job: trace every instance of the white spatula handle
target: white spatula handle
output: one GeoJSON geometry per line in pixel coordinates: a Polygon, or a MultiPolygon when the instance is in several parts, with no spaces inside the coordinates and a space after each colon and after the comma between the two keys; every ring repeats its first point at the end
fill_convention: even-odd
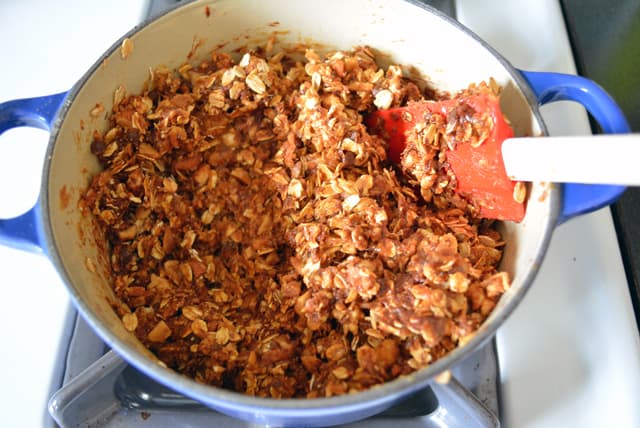
{"type": "Polygon", "coordinates": [[[504,140],[502,147],[502,154],[508,176],[514,180],[525,181],[539,181],[567,183],[640,185],[640,134],[605,134],[601,135],[559,137],[521,137],[504,140]]]}

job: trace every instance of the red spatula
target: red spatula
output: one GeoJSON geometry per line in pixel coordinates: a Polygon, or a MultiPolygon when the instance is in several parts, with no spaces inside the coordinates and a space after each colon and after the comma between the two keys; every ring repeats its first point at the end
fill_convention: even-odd
{"type": "Polygon", "coordinates": [[[454,99],[441,101],[427,101],[411,103],[404,107],[375,111],[366,118],[365,122],[370,130],[386,139],[389,143],[388,154],[392,162],[398,163],[405,148],[407,131],[435,115],[441,115],[450,130],[454,124],[452,117],[460,117],[460,112],[466,115],[466,119],[488,115],[491,119],[485,139],[469,142],[461,138],[445,152],[447,166],[457,179],[457,186],[455,191],[479,208],[479,216],[485,218],[514,221],[519,222],[524,218],[525,206],[523,195],[524,188],[523,184],[510,180],[506,173],[501,151],[502,141],[515,135],[501,112],[498,96],[490,92],[458,97],[454,99]]]}

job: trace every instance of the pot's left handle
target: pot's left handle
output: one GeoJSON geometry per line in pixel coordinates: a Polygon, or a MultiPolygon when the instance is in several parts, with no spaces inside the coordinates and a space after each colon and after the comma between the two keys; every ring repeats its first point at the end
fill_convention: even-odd
{"type": "MultiPolygon", "coordinates": [[[[54,119],[66,96],[66,92],[47,96],[16,100],[0,103],[0,134],[11,128],[26,126],[50,130],[54,119]]],[[[42,224],[40,217],[39,202],[34,207],[22,215],[9,219],[0,219],[0,245],[3,245],[24,250],[38,252],[42,250],[41,233],[40,229],[42,224]]]]}

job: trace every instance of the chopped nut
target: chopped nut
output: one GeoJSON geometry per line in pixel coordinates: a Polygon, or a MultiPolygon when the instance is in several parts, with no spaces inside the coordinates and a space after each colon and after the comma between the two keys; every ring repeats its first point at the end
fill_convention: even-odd
{"type": "Polygon", "coordinates": [[[225,94],[223,90],[221,89],[216,89],[211,92],[208,97],[208,102],[212,107],[219,108],[224,108],[225,104],[225,94]]]}
{"type": "Polygon", "coordinates": [[[360,201],[360,196],[357,194],[353,194],[351,195],[350,195],[344,200],[343,205],[343,209],[347,212],[349,212],[353,210],[360,201]]]}
{"type": "Polygon", "coordinates": [[[149,332],[147,337],[149,341],[153,342],[157,342],[161,343],[166,341],[171,335],[171,331],[165,321],[162,320],[157,323],[153,329],[149,332]]]}
{"type": "Polygon", "coordinates": [[[375,96],[374,105],[379,109],[388,109],[391,105],[393,101],[393,95],[390,90],[385,89],[378,92],[375,96]]]}
{"type": "Polygon", "coordinates": [[[288,187],[287,194],[297,199],[301,197],[304,189],[300,180],[294,179],[292,179],[288,187]]]}
{"type": "Polygon", "coordinates": [[[450,290],[459,293],[465,293],[471,280],[464,275],[463,273],[459,272],[453,272],[449,277],[448,286],[450,290]]]}
{"type": "Polygon", "coordinates": [[[153,259],[157,260],[161,260],[165,257],[165,253],[162,248],[159,244],[155,244],[151,250],[151,255],[153,259]]]}

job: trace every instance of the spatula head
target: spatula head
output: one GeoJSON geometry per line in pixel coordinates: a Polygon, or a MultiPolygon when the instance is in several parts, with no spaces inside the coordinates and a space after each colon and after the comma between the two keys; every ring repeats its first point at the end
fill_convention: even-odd
{"type": "Polygon", "coordinates": [[[486,93],[459,97],[449,100],[416,102],[404,107],[376,111],[367,117],[366,123],[369,129],[385,138],[389,145],[387,152],[390,160],[399,164],[402,153],[406,146],[406,132],[435,114],[442,115],[446,124],[455,114],[451,113],[462,106],[474,117],[484,117],[488,114],[491,119],[489,131],[484,139],[476,139],[467,141],[463,139],[456,141],[455,146],[446,150],[446,166],[455,175],[457,182],[456,192],[478,208],[480,217],[485,218],[521,222],[525,215],[524,184],[510,180],[506,173],[501,152],[501,145],[505,139],[513,137],[514,133],[501,111],[498,96],[493,93],[486,93]]]}

